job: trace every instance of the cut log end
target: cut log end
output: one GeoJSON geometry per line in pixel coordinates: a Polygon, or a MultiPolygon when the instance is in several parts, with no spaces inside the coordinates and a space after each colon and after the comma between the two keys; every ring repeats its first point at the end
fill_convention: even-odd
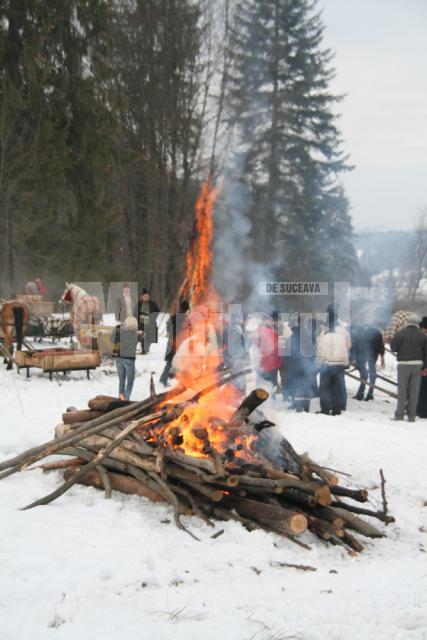
{"type": "Polygon", "coordinates": [[[294,534],[298,535],[302,533],[307,529],[308,523],[307,519],[302,513],[298,513],[290,517],[288,524],[290,531],[294,534]]]}

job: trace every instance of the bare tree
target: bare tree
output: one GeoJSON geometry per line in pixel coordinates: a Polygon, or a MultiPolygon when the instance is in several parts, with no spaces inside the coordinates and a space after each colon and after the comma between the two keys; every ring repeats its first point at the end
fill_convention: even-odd
{"type": "Polygon", "coordinates": [[[409,298],[411,302],[415,302],[420,288],[421,280],[425,277],[427,270],[427,205],[420,208],[415,219],[414,228],[414,237],[410,254],[410,266],[409,289],[409,298]]]}

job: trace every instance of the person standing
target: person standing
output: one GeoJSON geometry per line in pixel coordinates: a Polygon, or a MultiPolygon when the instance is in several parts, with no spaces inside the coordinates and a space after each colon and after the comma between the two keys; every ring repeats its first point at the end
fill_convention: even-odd
{"type": "Polygon", "coordinates": [[[345,373],[345,369],[349,364],[349,354],[351,343],[350,337],[347,331],[342,327],[337,327],[334,314],[329,314],[328,323],[324,331],[319,337],[317,342],[316,357],[316,362],[320,371],[320,379],[319,390],[321,413],[328,415],[340,415],[343,409],[342,382],[345,373]]]}
{"type": "Polygon", "coordinates": [[[261,386],[263,382],[267,382],[272,387],[274,395],[278,382],[278,373],[281,363],[279,352],[279,337],[275,325],[275,314],[271,315],[266,315],[263,321],[259,326],[258,330],[257,343],[257,385],[261,386]]]}
{"type": "Polygon", "coordinates": [[[114,342],[113,355],[116,359],[116,366],[119,379],[119,396],[121,400],[130,400],[133,388],[135,376],[135,367],[136,351],[138,340],[138,322],[134,316],[127,317],[122,326],[118,326],[114,338],[114,342]]]}
{"type": "Polygon", "coordinates": [[[374,387],[377,376],[377,364],[378,356],[381,356],[381,366],[384,368],[385,363],[384,358],[385,351],[383,335],[374,325],[366,324],[354,324],[350,331],[352,347],[351,345],[350,359],[355,365],[358,371],[361,380],[359,388],[354,398],[359,401],[364,400],[369,401],[374,399],[374,387]],[[368,378],[369,376],[369,391],[364,399],[364,394],[368,378]]]}
{"type": "Polygon", "coordinates": [[[398,362],[398,401],[394,419],[398,421],[403,421],[406,414],[409,422],[415,422],[418,399],[421,381],[421,376],[427,376],[427,336],[420,330],[419,325],[420,321],[417,315],[411,314],[408,318],[407,324],[405,328],[397,332],[391,341],[390,345],[393,352],[396,353],[398,362]]]}
{"type": "Polygon", "coordinates": [[[284,364],[286,387],[289,395],[292,399],[292,408],[297,412],[310,412],[310,400],[317,395],[316,373],[314,359],[314,350],[312,340],[312,333],[299,322],[293,327],[288,352],[282,359],[284,364]]]}
{"type": "Polygon", "coordinates": [[[131,316],[135,316],[135,306],[131,294],[131,288],[129,283],[125,282],[123,285],[121,294],[118,298],[116,302],[116,310],[115,308],[116,321],[123,324],[127,318],[131,316]]]}
{"type": "Polygon", "coordinates": [[[144,354],[149,352],[151,344],[157,341],[157,317],[160,310],[158,306],[151,298],[150,292],[147,288],[143,288],[138,301],[138,327],[141,333],[141,353],[144,354]]]}
{"type": "Polygon", "coordinates": [[[165,357],[166,364],[160,378],[160,383],[167,387],[169,378],[171,374],[172,362],[177,350],[179,343],[179,336],[182,330],[186,320],[190,306],[187,300],[182,300],[179,305],[178,313],[174,314],[169,318],[167,327],[168,337],[168,342],[165,357]]]}
{"type": "MultiPolygon", "coordinates": [[[[418,399],[417,410],[417,416],[424,419],[427,418],[427,376],[422,374],[421,379],[420,390],[418,399]]],[[[423,333],[427,336],[427,316],[424,316],[420,324],[420,328],[423,333]]]]}

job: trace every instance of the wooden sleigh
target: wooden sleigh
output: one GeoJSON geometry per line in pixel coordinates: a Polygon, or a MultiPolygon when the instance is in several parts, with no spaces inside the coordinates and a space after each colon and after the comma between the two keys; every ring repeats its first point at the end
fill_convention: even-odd
{"type": "Polygon", "coordinates": [[[17,351],[15,355],[15,362],[19,372],[22,368],[27,370],[27,378],[30,377],[30,368],[38,368],[49,374],[49,379],[52,380],[53,373],[62,372],[65,374],[69,371],[86,371],[88,380],[90,376],[90,371],[96,369],[101,363],[101,357],[98,350],[46,349],[47,350],[17,351]]]}
{"type": "Polygon", "coordinates": [[[43,300],[41,295],[17,294],[17,300],[21,302],[27,306],[30,312],[31,317],[48,317],[54,312],[55,302],[43,300]]]}

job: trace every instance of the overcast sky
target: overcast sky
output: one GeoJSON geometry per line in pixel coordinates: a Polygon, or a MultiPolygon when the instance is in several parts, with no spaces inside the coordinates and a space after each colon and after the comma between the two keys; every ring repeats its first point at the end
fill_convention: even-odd
{"type": "Polygon", "coordinates": [[[356,168],[344,177],[344,184],[352,205],[352,214],[356,230],[369,227],[410,228],[418,208],[427,202],[427,0],[319,0],[325,25],[325,44],[335,51],[335,66],[337,74],[333,90],[348,94],[340,106],[342,117],[341,124],[346,150],[356,168]]]}

